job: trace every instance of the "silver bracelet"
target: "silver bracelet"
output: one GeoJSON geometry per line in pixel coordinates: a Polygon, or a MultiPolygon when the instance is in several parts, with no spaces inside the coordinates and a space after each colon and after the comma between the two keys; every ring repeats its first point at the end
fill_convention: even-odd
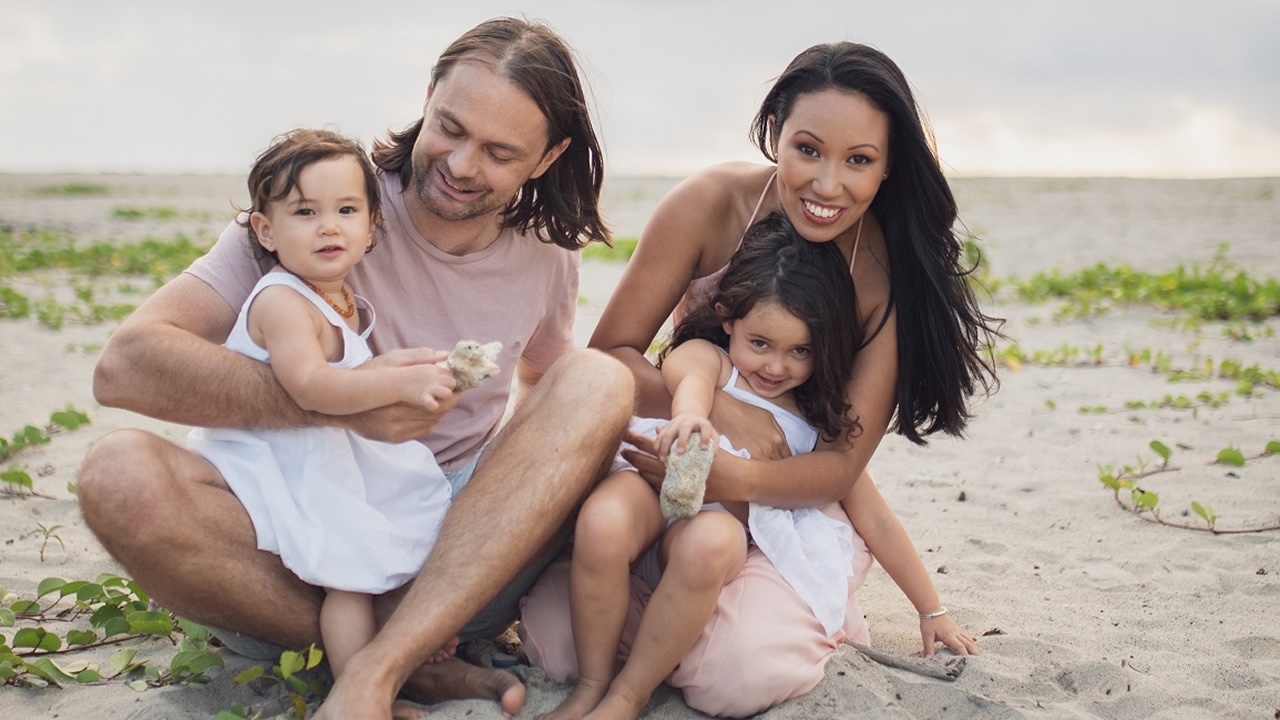
{"type": "Polygon", "coordinates": [[[936,618],[947,614],[948,610],[944,605],[940,610],[934,612],[920,613],[918,617],[922,620],[927,620],[936,618]]]}

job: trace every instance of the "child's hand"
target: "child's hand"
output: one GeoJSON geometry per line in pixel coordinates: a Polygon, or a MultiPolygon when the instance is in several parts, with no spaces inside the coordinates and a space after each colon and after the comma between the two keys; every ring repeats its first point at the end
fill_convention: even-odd
{"type": "Polygon", "coordinates": [[[920,626],[924,650],[924,657],[929,658],[933,657],[937,642],[942,642],[954,652],[960,655],[978,655],[980,651],[974,638],[958,626],[950,616],[945,614],[929,619],[920,619],[920,626]]]}
{"type": "Polygon", "coordinates": [[[452,373],[446,368],[431,364],[429,365],[412,365],[400,368],[398,372],[402,379],[401,390],[401,401],[422,407],[430,412],[439,408],[441,403],[452,395],[456,382],[452,373]]]}
{"type": "Polygon", "coordinates": [[[676,415],[666,426],[661,429],[658,435],[658,457],[666,459],[674,443],[679,454],[683,454],[688,449],[689,435],[695,431],[701,433],[701,441],[700,446],[704,449],[715,447],[718,443],[718,434],[707,418],[695,415],[676,415]]]}

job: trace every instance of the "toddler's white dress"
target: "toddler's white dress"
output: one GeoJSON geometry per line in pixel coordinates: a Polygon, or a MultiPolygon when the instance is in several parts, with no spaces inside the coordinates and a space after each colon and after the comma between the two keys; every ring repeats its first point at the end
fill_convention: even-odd
{"type": "MultiPolygon", "coordinates": [[[[259,549],[279,554],[285,566],[306,582],[327,588],[377,594],[399,587],[416,575],[435,541],[451,497],[450,487],[429,448],[417,441],[395,444],[374,441],[340,428],[316,427],[275,430],[196,428],[189,433],[188,447],[213,463],[252,518],[259,549]]],[[[343,335],[344,357],[332,367],[354,368],[373,357],[366,340],[375,322],[372,306],[357,295],[357,302],[369,311],[369,323],[362,333],[353,332],[333,308],[289,272],[270,272],[257,284],[242,309],[225,347],[264,363],[270,359],[267,351],[254,343],[247,329],[248,308],[265,286],[287,285],[312,302],[343,335]]]]}

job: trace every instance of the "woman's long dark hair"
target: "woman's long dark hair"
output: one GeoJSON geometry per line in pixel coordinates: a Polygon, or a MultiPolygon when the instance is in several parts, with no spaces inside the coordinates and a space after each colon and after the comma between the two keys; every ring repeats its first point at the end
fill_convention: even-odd
{"type": "Polygon", "coordinates": [[[843,440],[860,433],[860,424],[851,414],[846,391],[857,349],[861,345],[862,331],[858,320],[856,294],[846,261],[835,243],[811,243],[801,238],[785,214],[775,211],[749,228],[738,251],[732,257],[714,293],[706,301],[693,306],[673,331],[671,343],[662,353],[663,359],[673,348],[690,339],[701,338],[727,350],[730,340],[722,324],[744,317],[759,303],[773,301],[805,323],[810,332],[814,374],[793,391],[800,413],[830,441],[843,440]]]}
{"type": "Polygon", "coordinates": [[[957,207],[934,150],[933,139],[921,117],[906,78],[892,60],[874,48],[850,42],[816,45],[798,55],[775,82],[752,123],[751,138],[769,160],[777,162],[770,129],[778,133],[800,96],[830,88],[862,95],[887,116],[889,123],[889,172],[869,208],[883,229],[890,274],[889,312],[896,312],[898,359],[895,430],[917,444],[925,444],[924,436],[939,431],[960,436],[971,415],[967,403],[980,384],[988,394],[999,384],[987,353],[1003,322],[982,312],[969,283],[970,268],[963,267],[963,241],[956,235],[957,207]]]}

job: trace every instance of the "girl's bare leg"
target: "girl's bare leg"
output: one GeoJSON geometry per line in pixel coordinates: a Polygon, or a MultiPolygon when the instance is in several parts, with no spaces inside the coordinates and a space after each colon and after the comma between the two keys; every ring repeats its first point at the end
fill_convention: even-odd
{"type": "Polygon", "coordinates": [[[675,668],[697,639],[713,612],[721,589],[736,576],[745,562],[747,547],[746,531],[740,522],[727,512],[705,511],[686,522],[673,525],[664,537],[662,547],[667,560],[662,579],[644,612],[630,656],[603,699],[587,717],[593,720],[620,718],[631,720],[638,717],[655,689],[675,668]]]}
{"type": "Polygon", "coordinates": [[[592,710],[605,695],[616,673],[617,654],[630,604],[629,576],[632,563],[657,539],[665,525],[655,491],[634,472],[623,471],[607,477],[587,499],[577,518],[570,576],[571,625],[579,664],[579,680],[569,697],[552,712],[540,716],[539,720],[576,720],[592,710]]]}
{"type": "MultiPolygon", "coordinates": [[[[374,637],[377,629],[373,608],[372,595],[332,589],[326,589],[326,597],[320,611],[320,623],[325,653],[335,680],[344,672],[351,657],[374,637]]],[[[392,707],[393,716],[413,720],[426,717],[427,713],[416,707],[405,703],[395,702],[392,707]]],[[[449,658],[448,653],[441,660],[449,658]]],[[[456,650],[456,638],[453,645],[456,650]]]]}

